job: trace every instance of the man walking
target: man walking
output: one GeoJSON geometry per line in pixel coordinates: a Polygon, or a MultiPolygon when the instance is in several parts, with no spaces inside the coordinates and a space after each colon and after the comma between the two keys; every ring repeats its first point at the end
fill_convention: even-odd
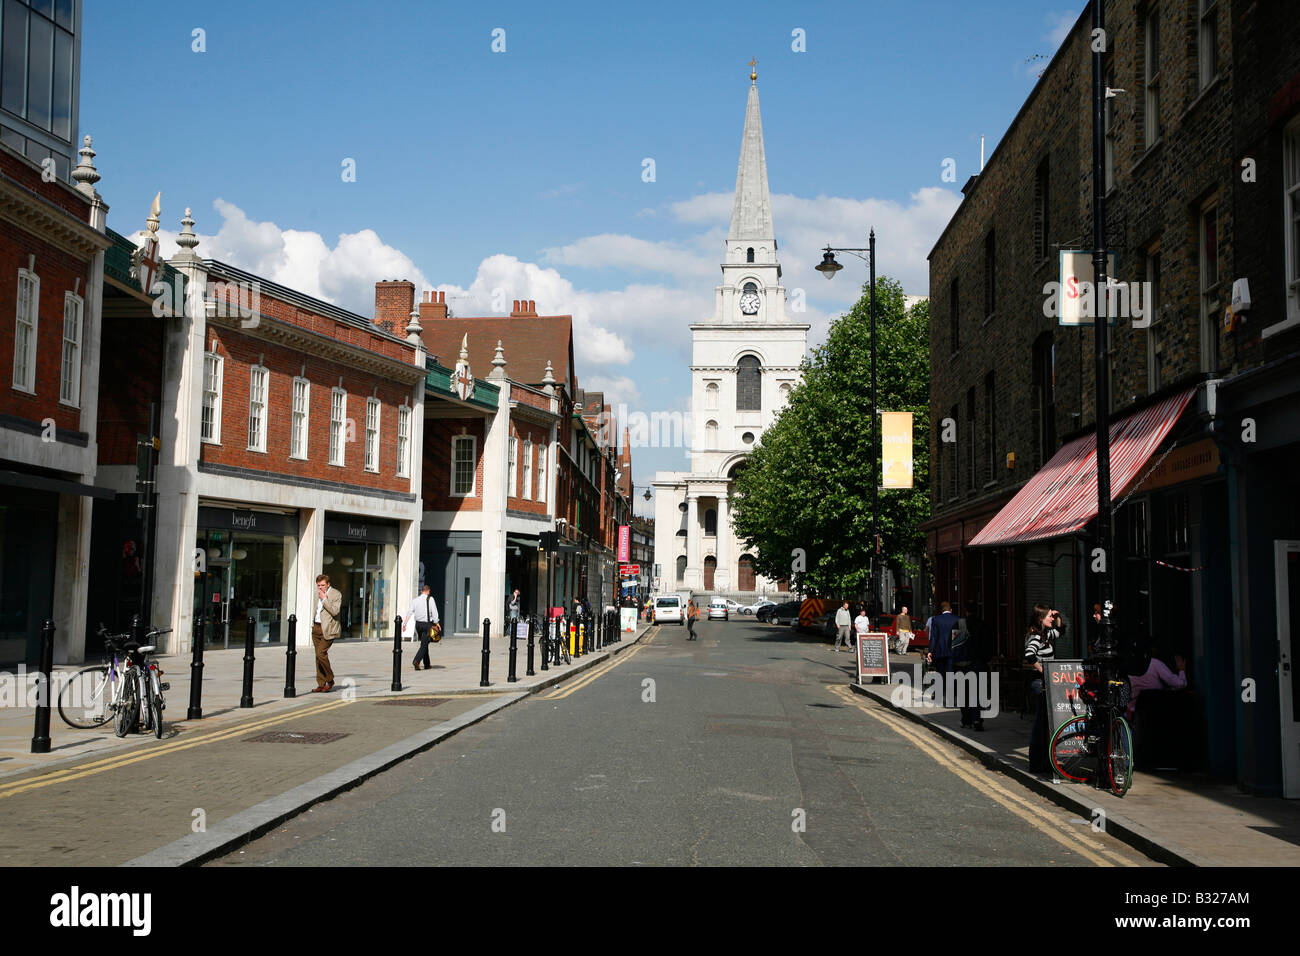
{"type": "Polygon", "coordinates": [[[845,650],[849,650],[849,632],[852,621],[849,609],[849,603],[846,599],[835,613],[835,623],[837,631],[834,649],[837,654],[840,650],[841,641],[844,645],[845,650]]]}
{"type": "Polygon", "coordinates": [[[312,692],[328,692],[334,689],[334,674],[328,657],[330,646],[340,636],[341,627],[339,619],[341,607],[341,593],[332,587],[329,576],[322,573],[316,578],[317,596],[312,635],[316,658],[317,686],[312,692]]]}
{"type": "Polygon", "coordinates": [[[861,605],[858,614],[853,623],[857,643],[860,644],[866,634],[870,633],[871,629],[871,622],[867,612],[866,605],[861,605]]]}
{"type": "Polygon", "coordinates": [[[434,627],[440,628],[438,610],[431,596],[431,586],[426,584],[421,587],[420,593],[412,602],[410,613],[415,620],[416,634],[421,644],[413,661],[413,670],[429,669],[431,665],[428,650],[434,627]]]}
{"type": "Polygon", "coordinates": [[[940,613],[931,617],[927,622],[926,626],[929,636],[929,648],[926,661],[931,664],[940,677],[942,706],[948,707],[947,674],[951,672],[951,635],[957,623],[957,618],[952,612],[950,603],[945,601],[940,604],[940,613]]]}
{"type": "Polygon", "coordinates": [[[913,636],[908,606],[903,606],[896,618],[895,626],[897,641],[897,654],[906,655],[908,645],[913,636]]]}

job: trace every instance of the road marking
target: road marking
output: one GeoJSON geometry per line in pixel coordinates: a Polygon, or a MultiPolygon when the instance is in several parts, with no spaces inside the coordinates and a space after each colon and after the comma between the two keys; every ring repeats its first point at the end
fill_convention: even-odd
{"type": "Polygon", "coordinates": [[[0,786],[0,799],[52,785],[78,779],[171,753],[240,736],[288,720],[310,716],[352,703],[348,700],[336,700],[300,709],[294,709],[276,716],[244,723],[195,738],[123,754],[117,754],[84,764],[50,772],[34,778],[28,778],[0,786]]]}
{"type": "Polygon", "coordinates": [[[646,646],[645,642],[598,666],[580,678],[570,685],[564,685],[561,690],[557,690],[546,694],[540,695],[540,699],[551,700],[557,700],[562,699],[583,688],[626,660],[631,658],[646,646]]]}
{"type": "Polygon", "coordinates": [[[1082,855],[1097,866],[1138,866],[1135,862],[1128,860],[1105,847],[1091,847],[1080,833],[1061,828],[1061,823],[1048,812],[990,779],[985,778],[962,765],[938,748],[933,740],[923,736],[921,732],[909,726],[903,718],[866,707],[857,695],[846,687],[832,687],[832,692],[849,704],[882,723],[911,742],[946,769],[1027,822],[1036,829],[1067,848],[1082,855]]]}

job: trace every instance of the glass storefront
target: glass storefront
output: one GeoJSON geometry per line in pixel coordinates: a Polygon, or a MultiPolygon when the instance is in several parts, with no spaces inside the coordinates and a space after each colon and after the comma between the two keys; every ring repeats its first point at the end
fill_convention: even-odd
{"type": "Polygon", "coordinates": [[[295,612],[294,571],[297,556],[296,515],[201,507],[195,547],[206,552],[206,571],[195,574],[195,615],[202,615],[205,644],[226,647],[244,644],[251,620],[256,643],[281,643],[287,636],[287,617],[295,612]]]}
{"type": "Polygon", "coordinates": [[[338,516],[326,515],[323,571],[342,595],[341,639],[380,640],[392,637],[395,616],[406,613],[406,607],[395,592],[398,530],[396,524],[338,516]]]}
{"type": "Polygon", "coordinates": [[[42,624],[52,614],[55,553],[58,530],[58,495],[5,486],[0,507],[0,665],[20,663],[34,664],[38,659],[42,624]]]}

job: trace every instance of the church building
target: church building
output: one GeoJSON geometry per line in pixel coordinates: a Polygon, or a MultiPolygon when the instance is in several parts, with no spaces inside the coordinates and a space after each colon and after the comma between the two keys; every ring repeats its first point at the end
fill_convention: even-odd
{"type": "Polygon", "coordinates": [[[808,325],[795,322],[788,316],[771,210],[756,75],[751,72],[732,216],[722,266],[722,283],[716,287],[714,316],[692,326],[692,379],[690,471],[656,473],[655,559],[659,566],[659,592],[693,591],[737,593],[772,589],[772,585],[755,575],[753,558],[733,535],[729,508],[732,480],[763,433],[786,403],[807,347],[808,325]]]}

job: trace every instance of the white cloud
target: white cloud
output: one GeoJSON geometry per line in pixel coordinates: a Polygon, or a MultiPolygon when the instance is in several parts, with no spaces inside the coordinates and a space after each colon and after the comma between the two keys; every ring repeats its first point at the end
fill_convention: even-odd
{"type": "Polygon", "coordinates": [[[585,375],[580,378],[580,383],[587,392],[603,392],[606,403],[616,410],[621,403],[635,408],[641,404],[641,393],[635,382],[627,376],[585,375]]]}
{"type": "Polygon", "coordinates": [[[543,258],[553,263],[589,268],[619,268],[642,271],[663,272],[680,276],[705,276],[717,269],[717,262],[712,262],[699,250],[684,249],[678,243],[654,242],[620,234],[602,234],[582,238],[566,246],[543,249],[543,258]]]}
{"type": "Polygon", "coordinates": [[[1058,50],[1079,17],[1079,11],[1051,12],[1044,17],[1049,28],[1047,33],[1043,35],[1043,40],[1049,44],[1051,52],[1049,56],[1058,50]]]}

